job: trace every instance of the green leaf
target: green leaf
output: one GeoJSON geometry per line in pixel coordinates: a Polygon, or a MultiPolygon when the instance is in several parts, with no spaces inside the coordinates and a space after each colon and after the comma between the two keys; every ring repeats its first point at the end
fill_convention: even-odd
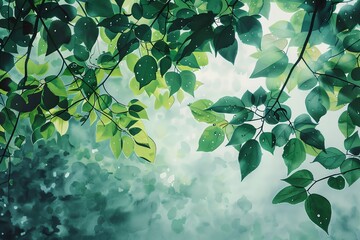
{"type": "Polygon", "coordinates": [[[25,140],[25,136],[21,135],[20,135],[16,137],[14,141],[15,146],[19,148],[21,148],[21,147],[25,140]]]}
{"type": "Polygon", "coordinates": [[[209,0],[207,2],[207,6],[206,8],[208,11],[212,11],[213,13],[218,14],[220,13],[223,7],[223,2],[218,0],[209,0]]]}
{"type": "Polygon", "coordinates": [[[186,92],[193,96],[194,96],[194,92],[196,85],[196,77],[194,73],[190,71],[186,70],[185,70],[181,72],[180,71],[181,83],[181,88],[186,92]]]}
{"type": "Polygon", "coordinates": [[[52,122],[49,122],[45,123],[42,127],[41,125],[40,132],[42,137],[47,140],[48,139],[54,134],[56,129],[55,128],[54,124],[52,122]]]}
{"type": "Polygon", "coordinates": [[[306,157],[306,153],[305,148],[303,144],[299,139],[295,138],[293,138],[285,145],[284,150],[282,156],[286,165],[288,169],[288,174],[297,168],[305,161],[306,157]]]}
{"type": "Polygon", "coordinates": [[[338,126],[341,132],[346,138],[348,137],[354,132],[355,128],[355,127],[348,113],[348,111],[344,111],[340,116],[338,120],[338,126]]]}
{"type": "Polygon", "coordinates": [[[181,77],[179,73],[175,72],[167,72],[165,75],[165,80],[167,85],[169,86],[170,90],[170,96],[177,92],[180,89],[181,85],[181,77]]]}
{"type": "Polygon", "coordinates": [[[279,20],[281,21],[278,21],[269,27],[269,29],[273,35],[274,35],[280,38],[292,38],[295,33],[294,29],[291,23],[287,21],[283,20],[279,20]]]}
{"type": "Polygon", "coordinates": [[[287,67],[288,63],[288,58],[286,54],[282,51],[276,47],[272,47],[271,49],[266,51],[262,54],[258,60],[254,69],[250,77],[252,78],[265,77],[276,77],[280,75],[284,72],[287,67]]]}
{"type": "Polygon", "coordinates": [[[143,16],[143,9],[141,5],[137,3],[134,3],[132,6],[131,12],[134,18],[138,20],[143,16]]]}
{"type": "Polygon", "coordinates": [[[300,133],[300,139],[305,143],[318,149],[320,149],[325,150],[325,146],[324,142],[325,140],[323,136],[319,130],[311,128],[309,128],[302,130],[300,133]]]}
{"type": "Polygon", "coordinates": [[[351,72],[351,78],[356,81],[360,81],[360,67],[355,67],[351,72]]]}
{"type": "Polygon", "coordinates": [[[235,61],[238,51],[238,45],[237,41],[234,41],[231,45],[225,48],[223,48],[219,50],[219,54],[225,59],[233,64],[235,63],[235,61]]]}
{"type": "Polygon", "coordinates": [[[316,194],[310,194],[306,200],[305,203],[305,210],[308,216],[312,222],[313,222],[321,228],[326,232],[328,232],[328,228],[331,218],[331,205],[329,201],[327,199],[320,195],[316,194]]]}
{"type": "Polygon", "coordinates": [[[201,99],[193,103],[189,104],[190,109],[192,114],[197,121],[202,122],[211,123],[209,124],[217,123],[225,121],[225,117],[224,114],[217,113],[213,111],[209,110],[207,110],[213,103],[212,101],[205,99],[201,99]]]}
{"type": "Polygon", "coordinates": [[[231,97],[227,96],[219,99],[216,103],[212,105],[209,109],[219,113],[238,113],[244,110],[245,108],[244,104],[240,99],[236,97],[231,97]]]}
{"type": "Polygon", "coordinates": [[[308,128],[314,128],[317,124],[312,122],[311,118],[306,114],[302,114],[297,117],[296,118],[294,122],[294,127],[298,130],[302,130],[308,128]]]}
{"type": "Polygon", "coordinates": [[[287,178],[282,180],[290,184],[295,187],[305,187],[307,186],[314,181],[313,175],[309,170],[303,169],[305,170],[301,170],[297,171],[287,178]]]}
{"type": "Polygon", "coordinates": [[[360,36],[360,31],[353,31],[353,32],[344,38],[343,43],[345,49],[352,52],[360,52],[360,40],[359,42],[360,36]]]}
{"type": "Polygon", "coordinates": [[[243,124],[237,127],[236,127],[228,144],[226,145],[240,145],[251,139],[252,139],[256,132],[256,128],[252,125],[248,124],[243,124]]]}
{"type": "Polygon", "coordinates": [[[218,147],[219,147],[224,140],[225,139],[225,135],[223,131],[220,127],[216,126],[208,126],[204,131],[201,136],[199,140],[198,147],[197,151],[209,152],[213,151],[218,147]]]}
{"type": "Polygon", "coordinates": [[[310,116],[317,122],[319,122],[320,118],[325,115],[330,105],[330,101],[328,96],[324,89],[320,87],[315,87],[307,96],[305,102],[306,108],[310,116]]]}
{"type": "Polygon", "coordinates": [[[280,146],[279,147],[283,146],[288,142],[290,135],[293,131],[291,127],[287,124],[279,124],[273,128],[272,131],[272,132],[276,138],[276,143],[275,141],[276,146],[280,146]]]}
{"type": "Polygon", "coordinates": [[[102,1],[94,0],[87,0],[85,4],[85,8],[88,15],[92,17],[110,17],[114,15],[114,14],[110,0],[100,0],[102,1]]]}
{"type": "Polygon", "coordinates": [[[151,36],[152,34],[151,29],[148,25],[144,24],[142,24],[136,27],[134,33],[135,31],[135,35],[138,39],[148,42],[152,41],[151,40],[151,36]]]}
{"type": "Polygon", "coordinates": [[[302,202],[307,198],[307,194],[305,188],[301,187],[287,186],[278,193],[276,195],[272,201],[273,204],[285,203],[286,202],[292,204],[296,204],[302,202]]]}
{"type": "Polygon", "coordinates": [[[273,154],[276,144],[276,137],[273,133],[269,132],[263,132],[260,136],[259,140],[260,142],[261,147],[265,150],[268,151],[273,154]]]}
{"type": "Polygon", "coordinates": [[[336,148],[332,147],[331,147],[324,150],[314,159],[314,162],[318,162],[327,169],[334,169],[340,167],[340,166],[344,161],[346,158],[345,154],[336,148]]]}
{"type": "Polygon", "coordinates": [[[96,142],[100,142],[111,138],[115,135],[117,131],[116,126],[112,123],[110,123],[106,125],[103,124],[99,121],[96,127],[96,142]]]}
{"type": "Polygon", "coordinates": [[[239,18],[239,19],[236,26],[236,30],[241,41],[246,44],[255,46],[259,49],[261,45],[262,33],[262,26],[260,22],[253,16],[243,16],[239,18]]]}
{"type": "Polygon", "coordinates": [[[254,115],[253,111],[250,110],[246,108],[245,108],[239,112],[235,114],[229,123],[235,125],[239,125],[247,121],[248,121],[252,120],[254,115]]]}
{"type": "Polygon", "coordinates": [[[68,25],[65,23],[61,21],[57,20],[51,22],[50,26],[47,33],[47,42],[48,46],[47,48],[46,55],[48,55],[58,50],[63,44],[68,43],[70,42],[72,34],[70,29],[68,25]]]}
{"type": "Polygon", "coordinates": [[[149,84],[151,81],[156,80],[157,64],[155,60],[152,56],[148,55],[144,55],[146,56],[141,57],[137,62],[134,69],[135,73],[135,77],[141,88],[149,84]]]}
{"type": "Polygon", "coordinates": [[[349,103],[354,99],[359,96],[360,92],[360,89],[350,85],[347,85],[340,89],[338,96],[338,101],[337,105],[340,105],[349,103]]]}
{"type": "Polygon", "coordinates": [[[352,101],[348,106],[348,113],[352,121],[356,126],[360,126],[360,97],[353,100],[352,101]]]}
{"type": "Polygon", "coordinates": [[[81,17],[76,23],[74,27],[74,31],[76,36],[80,41],[84,43],[88,50],[89,51],[90,51],[97,40],[99,33],[98,27],[97,26],[93,19],[89,17],[81,17]]]}
{"type": "Polygon", "coordinates": [[[256,140],[252,139],[246,142],[241,148],[239,152],[238,159],[240,166],[241,176],[241,180],[245,179],[244,178],[258,167],[260,163],[262,155],[261,149],[259,144],[256,140]]]}
{"type": "Polygon", "coordinates": [[[344,189],[345,185],[345,179],[341,176],[337,176],[339,177],[330,177],[327,182],[330,187],[334,189],[340,190],[344,189]]]}
{"type": "Polygon", "coordinates": [[[350,186],[360,178],[360,160],[356,158],[350,158],[346,160],[345,160],[340,167],[340,170],[344,177],[346,181],[349,185],[350,186]]]}

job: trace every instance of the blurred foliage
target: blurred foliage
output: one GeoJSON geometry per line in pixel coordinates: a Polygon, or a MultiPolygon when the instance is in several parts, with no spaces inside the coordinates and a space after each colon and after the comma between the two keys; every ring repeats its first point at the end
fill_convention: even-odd
{"type": "MultiPolygon", "coordinates": [[[[266,87],[260,87],[254,92],[247,91],[240,96],[225,96],[215,102],[202,98],[189,106],[196,120],[210,124],[200,137],[198,151],[212,152],[228,138],[229,144],[239,151],[238,158],[242,180],[260,166],[263,150],[273,153],[277,147],[283,150],[282,158],[290,176],[284,180],[289,184],[274,197],[273,203],[287,202],[293,204],[304,202],[305,210],[311,221],[327,232],[332,213],[331,203],[323,196],[309,190],[317,183],[326,179],[329,187],[340,191],[360,178],[360,141],[358,130],[360,125],[359,68],[360,36],[359,25],[360,1],[344,2],[340,0],[291,1],[273,0],[282,11],[292,14],[291,19],[278,21],[268,28],[270,33],[266,35],[259,18],[268,18],[272,11],[270,0],[247,1],[225,0],[184,1],[178,0],[140,1],[110,0],[66,0],[62,1],[42,0],[0,0],[0,86],[1,97],[0,126],[0,170],[8,174],[3,183],[9,187],[7,201],[12,202],[11,195],[17,186],[40,186],[43,191],[39,193],[31,211],[39,211],[44,204],[70,201],[84,204],[104,215],[93,227],[100,234],[102,222],[108,220],[103,203],[112,199],[111,193],[105,198],[99,189],[113,189],[116,174],[101,167],[97,164],[79,161],[69,164],[65,159],[69,152],[57,150],[42,153],[51,163],[45,163],[27,148],[38,145],[40,152],[53,144],[53,136],[66,136],[70,120],[96,125],[95,140],[108,142],[113,156],[136,156],[149,162],[155,162],[156,144],[146,131],[143,121],[148,119],[147,106],[136,98],[126,102],[119,96],[112,96],[107,89],[109,82],[120,80],[124,71],[132,71],[132,79],[125,79],[134,95],[145,93],[155,98],[155,108],[170,108],[176,99],[181,102],[186,94],[195,97],[195,90],[201,85],[194,72],[207,64],[207,53],[213,53],[234,64],[237,59],[239,43],[256,47],[256,52],[251,56],[258,60],[249,78],[266,78],[266,87]],[[327,146],[325,137],[318,127],[329,111],[339,111],[338,127],[344,136],[344,148],[327,146]],[[294,89],[306,91],[306,112],[294,117],[291,107],[285,104],[289,97],[287,93],[294,89]],[[308,169],[297,170],[311,154],[325,169],[338,171],[316,180],[308,169]],[[59,195],[52,188],[61,184],[67,190],[59,195]],[[73,179],[78,173],[98,180],[73,179]],[[289,50],[297,52],[297,59],[291,64],[289,50]],[[17,164],[16,159],[21,152],[27,157],[17,164]],[[93,183],[98,192],[86,192],[93,183]],[[64,176],[66,180],[57,182],[57,176],[64,176]],[[325,45],[327,49],[323,52],[319,45],[325,45]],[[47,180],[39,183],[35,180],[42,178],[47,180]]],[[[65,224],[55,214],[83,216],[75,211],[55,206],[47,210],[54,216],[48,217],[45,225],[37,224],[34,230],[46,235],[62,232],[57,226],[65,224]]],[[[21,212],[31,207],[25,203],[30,193],[24,189],[15,202],[22,205],[21,212]]],[[[173,231],[181,231],[186,219],[179,218],[172,222],[173,231]]],[[[109,221],[121,221],[126,214],[110,216],[109,221]]],[[[77,160],[92,157],[88,149],[77,160]]],[[[78,231],[69,225],[66,229],[72,235],[78,231]]],[[[9,234],[18,234],[20,230],[9,230],[9,234]]],[[[94,156],[99,160],[103,157],[98,154],[94,156]]],[[[32,234],[29,227],[25,232],[32,234]]]]}

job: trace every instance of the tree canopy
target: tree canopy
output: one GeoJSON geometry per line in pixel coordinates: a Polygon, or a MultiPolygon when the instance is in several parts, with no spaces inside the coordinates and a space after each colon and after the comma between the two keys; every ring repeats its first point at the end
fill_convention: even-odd
{"type": "Polygon", "coordinates": [[[198,151],[211,152],[220,147],[225,141],[237,151],[242,181],[260,165],[264,150],[272,154],[279,148],[289,175],[283,180],[289,184],[274,197],[273,203],[304,204],[305,211],[311,221],[327,232],[331,220],[332,210],[329,200],[312,189],[318,182],[326,181],[330,188],[341,190],[360,179],[360,140],[358,130],[360,123],[360,2],[336,0],[293,1],[273,0],[158,0],[154,1],[144,0],[135,1],[119,0],[0,0],[0,90],[1,94],[0,129],[0,166],[2,171],[7,171],[8,177],[4,183],[10,187],[17,179],[10,171],[16,152],[22,149],[29,140],[33,144],[42,140],[50,141],[58,134],[64,137],[72,121],[96,126],[95,138],[97,142],[107,141],[115,158],[135,156],[153,163],[156,157],[156,139],[149,137],[143,122],[148,119],[147,108],[136,96],[144,94],[154,98],[154,107],[170,109],[176,100],[181,102],[187,94],[195,98],[189,109],[195,120],[208,124],[199,138],[198,151]],[[196,89],[202,85],[195,73],[208,63],[207,54],[219,55],[232,64],[243,59],[237,55],[239,44],[251,45],[254,50],[252,57],[256,59],[256,64],[249,78],[264,78],[265,83],[254,92],[246,91],[236,96],[225,96],[219,99],[196,99],[196,89]],[[321,129],[323,118],[331,111],[337,112],[337,127],[343,135],[343,148],[329,146],[321,129]],[[304,91],[306,112],[297,115],[287,103],[293,89],[304,91]],[[290,19],[277,21],[265,30],[261,20],[269,17],[275,4],[283,11],[291,15],[290,19]],[[309,169],[299,169],[303,162],[312,158],[330,173],[317,179],[309,169]],[[109,89],[117,86],[122,81],[126,81],[135,98],[128,100],[113,95],[109,89]],[[125,71],[130,71],[130,80],[122,76],[125,71]],[[291,51],[296,56],[292,60],[291,51]]]}

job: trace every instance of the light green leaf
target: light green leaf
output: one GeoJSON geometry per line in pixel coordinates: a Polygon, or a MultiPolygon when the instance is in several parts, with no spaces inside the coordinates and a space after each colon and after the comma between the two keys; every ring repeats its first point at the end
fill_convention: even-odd
{"type": "Polygon", "coordinates": [[[190,109],[192,114],[197,121],[202,122],[211,123],[209,124],[217,123],[225,121],[225,117],[224,114],[217,113],[213,111],[209,110],[207,110],[213,103],[212,101],[205,99],[201,99],[197,101],[188,105],[190,109]]]}
{"type": "Polygon", "coordinates": [[[110,143],[110,148],[114,156],[114,157],[118,159],[121,153],[122,147],[122,142],[121,133],[122,132],[118,131],[117,132],[112,138],[111,136],[110,143]]]}
{"type": "Polygon", "coordinates": [[[224,140],[225,139],[225,135],[223,131],[220,127],[216,126],[208,126],[204,131],[201,136],[199,140],[198,147],[197,151],[209,152],[213,151],[218,147],[219,147],[224,140]]]}
{"type": "Polygon", "coordinates": [[[288,63],[288,58],[286,54],[282,51],[275,47],[270,48],[272,49],[267,50],[262,54],[258,60],[254,69],[250,77],[252,78],[265,77],[276,77],[280,75],[284,72],[287,67],[288,63]]]}

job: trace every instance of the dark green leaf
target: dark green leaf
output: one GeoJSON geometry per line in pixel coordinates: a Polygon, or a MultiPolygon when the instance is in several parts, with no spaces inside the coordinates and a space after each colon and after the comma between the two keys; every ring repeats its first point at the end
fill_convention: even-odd
{"type": "Polygon", "coordinates": [[[102,1],[94,0],[87,0],[85,4],[85,8],[87,12],[88,15],[92,17],[110,17],[114,15],[111,2],[109,1],[111,0],[100,0],[102,1]]]}
{"type": "Polygon", "coordinates": [[[356,30],[352,32],[352,33],[345,37],[343,41],[344,47],[346,49],[349,51],[354,52],[360,52],[360,31],[356,30]]]}
{"type": "Polygon", "coordinates": [[[216,126],[210,126],[205,129],[200,138],[198,143],[199,147],[198,147],[197,151],[209,152],[213,151],[218,147],[219,147],[224,140],[225,139],[225,135],[221,128],[216,126]]]}
{"type": "Polygon", "coordinates": [[[260,22],[253,16],[242,16],[238,21],[236,26],[236,30],[241,41],[246,44],[255,46],[259,48],[260,48],[261,44],[262,34],[262,27],[260,22]]]}
{"type": "Polygon", "coordinates": [[[220,26],[215,29],[214,34],[214,40],[215,54],[220,50],[232,46],[235,41],[235,33],[234,29],[232,25],[227,25],[229,26],[220,26]]]}
{"type": "Polygon", "coordinates": [[[134,33],[135,31],[135,35],[138,39],[148,42],[152,41],[151,40],[151,36],[152,34],[151,29],[148,25],[144,24],[142,24],[136,27],[134,33]]]}
{"type": "Polygon", "coordinates": [[[243,124],[237,127],[236,127],[230,140],[228,144],[226,145],[240,145],[251,139],[255,135],[256,131],[256,129],[253,125],[247,124],[243,124]]]}
{"type": "Polygon", "coordinates": [[[328,228],[331,218],[331,205],[329,201],[327,199],[320,195],[316,194],[310,194],[306,200],[305,203],[305,210],[308,216],[312,222],[313,222],[321,228],[326,232],[328,232],[328,228]]]}
{"type": "Polygon", "coordinates": [[[166,56],[167,57],[162,58],[159,63],[160,69],[160,73],[162,77],[168,70],[169,70],[172,65],[172,61],[171,61],[170,57],[166,56]]]}
{"type": "Polygon", "coordinates": [[[323,136],[319,130],[311,128],[309,128],[302,130],[300,133],[300,139],[305,143],[318,149],[320,149],[325,150],[325,146],[324,142],[325,140],[323,136]]]}
{"type": "Polygon", "coordinates": [[[156,80],[157,64],[155,60],[152,56],[148,55],[145,55],[139,59],[135,65],[134,71],[136,80],[139,82],[141,88],[149,84],[151,81],[156,80]]]}
{"type": "Polygon", "coordinates": [[[99,32],[98,28],[96,24],[92,18],[88,17],[81,17],[76,23],[74,27],[74,31],[76,36],[80,41],[84,43],[88,50],[89,51],[90,51],[97,40],[99,32]]]}
{"type": "Polygon", "coordinates": [[[332,147],[331,147],[324,150],[314,159],[314,162],[318,162],[322,165],[327,169],[334,169],[340,167],[340,166],[344,161],[346,158],[345,154],[336,148],[332,147]]]}
{"type": "Polygon", "coordinates": [[[330,187],[334,189],[340,190],[344,189],[345,185],[345,179],[341,176],[337,176],[339,177],[330,177],[327,182],[330,187]]]}
{"type": "Polygon", "coordinates": [[[7,52],[0,51],[0,60],[1,58],[0,65],[0,70],[9,71],[14,67],[14,63],[15,64],[13,55],[7,52]]]}
{"type": "Polygon", "coordinates": [[[356,81],[360,81],[360,67],[358,67],[354,68],[351,72],[351,78],[356,81]]]}
{"type": "Polygon", "coordinates": [[[238,113],[244,110],[245,108],[244,104],[243,103],[240,99],[236,97],[232,97],[226,96],[227,97],[223,97],[216,102],[216,103],[212,105],[209,109],[220,113],[238,113]]]}
{"type": "Polygon", "coordinates": [[[244,178],[258,167],[260,163],[262,155],[261,149],[259,144],[256,140],[252,139],[246,142],[241,148],[239,152],[238,160],[240,165],[241,175],[241,180],[245,179],[244,178]]]}
{"type": "Polygon", "coordinates": [[[115,15],[105,19],[101,21],[98,25],[106,28],[115,33],[119,33],[129,28],[129,23],[128,19],[125,15],[119,14],[115,14],[115,15]]]}
{"type": "Polygon", "coordinates": [[[357,98],[353,100],[352,101],[348,106],[348,113],[352,121],[356,126],[360,126],[360,98],[357,98]]]}
{"type": "Polygon", "coordinates": [[[307,194],[305,188],[301,187],[287,186],[278,193],[277,194],[272,201],[273,204],[285,203],[286,202],[292,204],[296,204],[302,202],[307,198],[307,194]]]}
{"type": "Polygon", "coordinates": [[[345,149],[351,151],[349,152],[355,155],[359,155],[360,153],[360,140],[359,135],[357,130],[353,135],[345,139],[344,143],[345,149]]]}
{"type": "Polygon", "coordinates": [[[52,22],[47,33],[47,38],[46,40],[48,45],[46,53],[46,55],[48,55],[58,50],[63,44],[68,43],[70,42],[72,34],[70,29],[68,25],[65,23],[61,21],[57,20],[53,21],[52,22]]]}
{"type": "Polygon", "coordinates": [[[314,181],[313,175],[309,170],[303,169],[305,170],[301,170],[297,171],[287,178],[282,180],[290,184],[295,187],[305,187],[307,186],[314,181]]]}
{"type": "Polygon", "coordinates": [[[288,174],[297,168],[305,161],[306,157],[306,153],[305,148],[303,144],[299,139],[295,138],[293,138],[285,145],[284,150],[282,156],[286,165],[288,169],[288,174]]]}
{"type": "Polygon", "coordinates": [[[138,20],[142,17],[143,13],[143,9],[141,5],[137,3],[134,3],[131,10],[133,17],[138,20]]]}
{"type": "Polygon", "coordinates": [[[274,154],[274,151],[276,143],[276,138],[274,134],[270,132],[262,132],[260,136],[260,144],[263,149],[273,154],[274,154]]]}

